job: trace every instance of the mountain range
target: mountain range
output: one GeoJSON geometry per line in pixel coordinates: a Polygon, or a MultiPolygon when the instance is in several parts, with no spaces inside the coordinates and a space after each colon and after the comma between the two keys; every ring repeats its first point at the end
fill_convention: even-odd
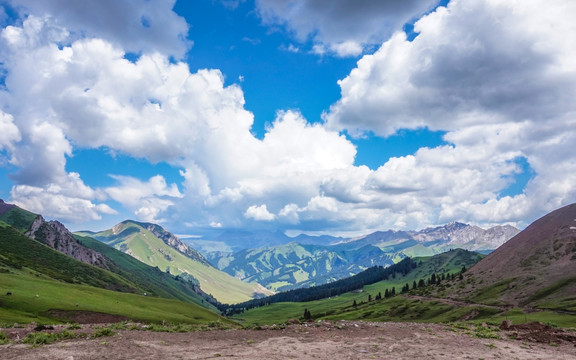
{"type": "MultiPolygon", "coordinates": [[[[271,242],[279,245],[251,249],[245,248],[235,252],[213,251],[205,253],[207,259],[218,268],[237,278],[250,282],[256,282],[272,290],[280,291],[323,284],[354,275],[372,266],[389,266],[408,256],[430,256],[456,248],[485,252],[493,250],[518,233],[518,229],[508,225],[496,226],[486,230],[476,226],[456,222],[439,227],[429,228],[419,231],[378,231],[365,236],[349,239],[338,238],[326,236],[322,237],[301,236],[297,238],[308,243],[299,243],[281,233],[268,233],[266,237],[260,232],[260,238],[274,238],[271,242]],[[282,241],[292,241],[286,244],[282,241]]],[[[213,241],[225,242],[231,248],[240,248],[248,243],[249,233],[245,232],[240,236],[235,233],[225,233],[213,241]],[[231,236],[227,243],[227,236],[231,236]]]]}
{"type": "MultiPolygon", "coordinates": [[[[0,201],[0,290],[8,292],[1,299],[0,315],[3,321],[26,322],[75,321],[74,314],[107,314],[117,319],[130,319],[160,322],[166,320],[196,323],[221,319],[212,311],[221,310],[247,311],[245,319],[277,322],[297,316],[305,309],[314,311],[314,318],[344,319],[452,321],[479,318],[526,318],[526,311],[541,319],[554,319],[562,324],[569,323],[576,312],[576,204],[561,208],[536,221],[485,257],[475,252],[458,249],[431,256],[406,258],[406,249],[430,251],[464,244],[481,248],[499,241],[508,236],[509,227],[497,227],[486,230],[458,223],[411,232],[380,232],[353,239],[341,239],[330,245],[299,244],[294,242],[262,249],[245,249],[237,252],[253,258],[253,264],[277,266],[284,260],[287,271],[291,266],[309,271],[319,280],[321,269],[351,269],[352,262],[359,270],[362,262],[386,261],[382,254],[389,256],[394,265],[389,267],[373,266],[353,276],[321,286],[304,287],[269,297],[254,299],[271,291],[242,295],[242,290],[259,288],[255,282],[238,288],[239,280],[212,267],[209,260],[158,225],[125,220],[107,231],[71,234],[63,224],[0,201]],[[217,299],[206,292],[217,281],[232,294],[217,299]],[[251,301],[239,305],[237,292],[251,301]],[[218,302],[235,296],[236,305],[218,302]]],[[[307,275],[303,271],[290,273],[291,277],[307,275]]],[[[255,271],[251,277],[267,278],[255,271]]]]}

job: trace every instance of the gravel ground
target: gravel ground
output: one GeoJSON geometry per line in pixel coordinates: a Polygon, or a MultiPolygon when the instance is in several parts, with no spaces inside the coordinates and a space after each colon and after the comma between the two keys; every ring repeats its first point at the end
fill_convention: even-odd
{"type": "MultiPolygon", "coordinates": [[[[0,359],[163,359],[208,359],[223,358],[246,359],[429,359],[576,359],[576,333],[562,331],[538,324],[493,332],[502,339],[476,338],[473,331],[436,324],[406,323],[382,323],[342,321],[296,324],[258,330],[217,330],[182,333],[173,333],[130,330],[115,331],[113,336],[91,338],[95,325],[84,325],[75,331],[77,338],[35,347],[16,342],[34,329],[22,328],[2,329],[13,342],[0,346],[0,359]]],[[[61,331],[63,327],[55,327],[44,331],[61,331]]]]}

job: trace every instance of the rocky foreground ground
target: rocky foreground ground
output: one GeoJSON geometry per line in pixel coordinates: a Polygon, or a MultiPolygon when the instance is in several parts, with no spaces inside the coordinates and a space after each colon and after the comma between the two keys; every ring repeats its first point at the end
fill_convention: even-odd
{"type": "MultiPolygon", "coordinates": [[[[61,326],[50,329],[14,328],[2,329],[8,336],[10,343],[0,346],[0,359],[208,359],[223,358],[246,359],[403,359],[576,359],[576,332],[564,331],[538,323],[500,328],[494,326],[463,324],[448,325],[413,323],[381,323],[341,321],[295,324],[254,329],[224,329],[179,333],[157,332],[146,330],[118,330],[101,324],[84,325],[72,330],[75,337],[50,344],[35,346],[19,342],[31,332],[62,332],[65,328],[61,326]],[[102,329],[109,329],[109,334],[105,336],[93,336],[98,332],[102,335],[102,329]]],[[[132,328],[143,327],[132,324],[132,328]]]]}

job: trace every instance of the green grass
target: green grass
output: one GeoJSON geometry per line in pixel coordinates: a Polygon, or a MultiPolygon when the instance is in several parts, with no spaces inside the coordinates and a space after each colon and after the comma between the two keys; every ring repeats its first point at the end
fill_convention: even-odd
{"type": "Polygon", "coordinates": [[[5,332],[0,332],[0,345],[3,345],[9,342],[9,340],[5,332]]]}
{"type": "Polygon", "coordinates": [[[76,236],[77,239],[85,246],[101,253],[113,261],[110,265],[112,271],[137,284],[149,294],[157,296],[191,302],[214,310],[215,308],[206,301],[202,301],[202,298],[193,291],[191,284],[185,281],[175,279],[173,275],[167,273],[156,268],[143,263],[133,257],[111,247],[97,240],[87,237],[76,236]]]}
{"type": "Polygon", "coordinates": [[[237,303],[249,300],[254,297],[254,294],[260,291],[255,284],[245,283],[220,270],[189,258],[163,242],[151,232],[136,223],[128,221],[121,224],[120,233],[115,235],[110,230],[90,235],[97,239],[103,241],[119,250],[130,249],[133,256],[144,263],[164,271],[168,270],[173,276],[184,272],[192,275],[199,281],[201,289],[223,303],[237,303]]]}
{"type": "Polygon", "coordinates": [[[31,225],[38,215],[25,210],[15,206],[3,214],[0,215],[0,221],[10,225],[19,231],[23,233],[28,230],[31,225]]]}
{"type": "MultiPolygon", "coordinates": [[[[556,293],[561,289],[567,286],[571,285],[576,284],[576,276],[572,276],[565,278],[558,281],[545,288],[541,289],[537,292],[527,299],[527,303],[532,303],[545,298],[556,293]]],[[[572,309],[573,311],[573,306],[572,309]]]]}
{"type": "MultiPolygon", "coordinates": [[[[315,319],[328,319],[332,320],[347,319],[359,319],[381,321],[412,321],[445,322],[457,320],[474,310],[482,314],[493,314],[497,311],[488,307],[468,308],[454,307],[441,304],[408,300],[399,296],[385,300],[368,302],[369,295],[374,299],[378,293],[384,294],[386,289],[395,288],[397,293],[407,283],[412,287],[413,282],[422,279],[427,279],[432,273],[441,274],[457,273],[464,266],[469,267],[483,257],[479,254],[457,249],[456,250],[430,257],[415,258],[420,265],[405,276],[397,274],[395,278],[365,286],[360,293],[356,292],[349,292],[332,298],[309,302],[297,303],[278,303],[250,310],[234,317],[242,320],[246,323],[271,324],[284,322],[292,318],[299,318],[303,316],[304,309],[309,309],[315,319]],[[355,309],[351,306],[355,300],[358,305],[355,309]]],[[[431,286],[415,292],[425,292],[436,286],[431,286]]],[[[456,279],[452,284],[458,284],[456,279]]]]}
{"type": "Polygon", "coordinates": [[[123,316],[136,321],[149,322],[161,322],[165,321],[175,323],[201,324],[217,321],[229,322],[215,313],[194,304],[169,299],[157,298],[127,293],[116,292],[84,285],[76,285],[38,277],[28,272],[24,269],[10,274],[0,274],[0,289],[9,289],[13,294],[8,296],[0,292],[0,318],[7,323],[27,323],[33,321],[44,324],[67,321],[51,315],[50,310],[60,310],[72,312],[79,311],[88,311],[123,316]]]}
{"type": "Polygon", "coordinates": [[[504,313],[489,318],[489,320],[495,323],[500,323],[505,320],[511,320],[513,324],[520,324],[530,322],[540,322],[548,324],[555,327],[568,328],[574,328],[576,321],[576,315],[562,313],[558,313],[553,311],[541,311],[526,313],[521,309],[515,308],[504,313]]]}
{"type": "Polygon", "coordinates": [[[502,294],[508,289],[509,285],[515,279],[506,279],[508,280],[501,281],[486,287],[482,287],[466,299],[475,303],[480,303],[490,305],[499,305],[502,303],[499,299],[502,294]]]}
{"type": "Polygon", "coordinates": [[[37,241],[28,238],[11,227],[0,228],[0,264],[5,269],[13,268],[18,269],[25,267],[50,278],[58,279],[68,283],[83,284],[114,290],[130,292],[143,292],[143,289],[121,277],[108,271],[86,264],[63,254],[37,241]]]}

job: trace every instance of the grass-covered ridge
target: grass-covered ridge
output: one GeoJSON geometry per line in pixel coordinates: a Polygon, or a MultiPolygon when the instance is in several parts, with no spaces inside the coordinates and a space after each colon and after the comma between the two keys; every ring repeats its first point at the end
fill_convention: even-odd
{"type": "Polygon", "coordinates": [[[126,254],[94,239],[87,237],[76,236],[77,239],[85,246],[101,253],[111,260],[109,266],[112,271],[137,284],[144,289],[148,294],[168,298],[195,303],[212,309],[216,309],[207,301],[203,300],[203,296],[195,293],[194,284],[183,278],[180,278],[143,263],[129,255],[126,254]]]}
{"type": "Polygon", "coordinates": [[[258,293],[267,291],[256,284],[245,283],[211,266],[190,258],[165,243],[151,232],[136,222],[126,221],[110,229],[99,233],[81,234],[90,236],[134,257],[144,263],[174,275],[190,274],[199,281],[200,286],[203,291],[213,296],[220,302],[235,303],[249,300],[258,293]]]}
{"type": "MultiPolygon", "coordinates": [[[[0,227],[0,318],[2,322],[12,322],[25,323],[33,321],[40,323],[53,323],[63,320],[61,314],[83,312],[103,313],[129,319],[148,322],[203,323],[221,320],[221,317],[205,308],[192,303],[144,295],[148,289],[135,274],[136,281],[132,281],[112,272],[77,261],[25,236],[10,226],[0,227]]],[[[184,300],[191,300],[175,287],[171,297],[184,296],[184,300]]],[[[143,267],[134,262],[130,269],[136,271],[149,271],[143,267]]],[[[174,286],[180,283],[172,278],[174,286]]],[[[161,290],[170,288],[155,286],[161,290]]],[[[159,276],[157,282],[164,278],[159,276]]],[[[172,277],[168,273],[164,277],[172,277]]]]}
{"type": "Polygon", "coordinates": [[[0,214],[0,221],[10,225],[22,233],[28,230],[31,225],[38,215],[28,211],[15,206],[3,203],[4,207],[10,207],[4,213],[0,214]]]}
{"type": "Polygon", "coordinates": [[[83,284],[113,290],[128,292],[144,292],[142,288],[116,274],[81,262],[27,237],[11,227],[0,228],[0,266],[7,271],[11,268],[17,269],[28,268],[40,276],[46,277],[74,284],[83,284]]]}

